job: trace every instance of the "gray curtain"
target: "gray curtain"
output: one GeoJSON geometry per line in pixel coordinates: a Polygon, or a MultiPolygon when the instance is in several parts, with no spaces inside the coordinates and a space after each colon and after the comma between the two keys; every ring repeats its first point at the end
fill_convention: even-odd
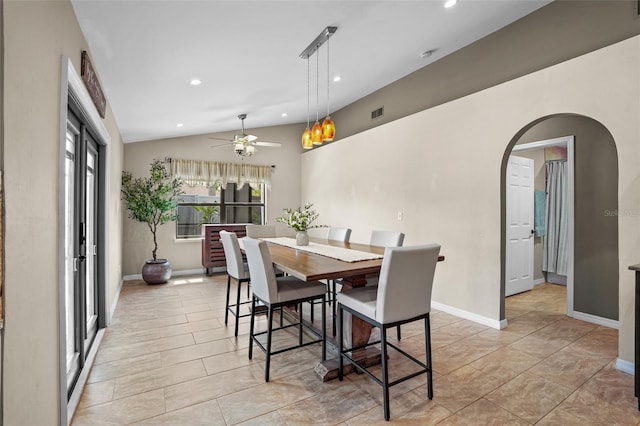
{"type": "Polygon", "coordinates": [[[546,163],[546,173],[547,177],[546,190],[546,233],[543,244],[543,271],[551,272],[565,276],[567,275],[567,237],[568,219],[566,203],[567,191],[567,162],[563,160],[561,161],[551,161],[546,163]]]}

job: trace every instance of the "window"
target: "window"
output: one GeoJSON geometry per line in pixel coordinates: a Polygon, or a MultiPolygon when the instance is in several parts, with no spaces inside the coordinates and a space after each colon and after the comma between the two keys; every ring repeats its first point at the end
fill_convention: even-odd
{"type": "Polygon", "coordinates": [[[265,197],[264,184],[259,184],[258,188],[252,188],[247,183],[240,188],[234,183],[229,183],[223,188],[218,180],[213,186],[209,187],[183,185],[182,189],[184,193],[180,197],[177,209],[176,238],[188,238],[201,237],[201,225],[207,223],[243,223],[264,224],[265,197]]]}

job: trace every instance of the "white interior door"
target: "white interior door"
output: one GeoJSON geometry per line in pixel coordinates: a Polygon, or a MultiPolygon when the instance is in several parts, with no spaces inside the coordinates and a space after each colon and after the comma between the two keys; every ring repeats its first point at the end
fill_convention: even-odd
{"type": "Polygon", "coordinates": [[[506,232],[505,283],[505,296],[508,296],[533,289],[534,207],[534,175],[533,171],[534,161],[530,159],[511,155],[509,159],[507,168],[506,195],[506,220],[507,228],[506,232]]]}

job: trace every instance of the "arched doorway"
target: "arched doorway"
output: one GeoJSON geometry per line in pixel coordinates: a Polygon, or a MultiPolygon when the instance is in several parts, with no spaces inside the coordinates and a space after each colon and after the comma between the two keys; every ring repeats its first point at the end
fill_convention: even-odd
{"type": "Polygon", "coordinates": [[[557,114],[536,119],[520,130],[508,144],[503,157],[501,172],[501,260],[502,264],[500,314],[501,320],[508,320],[505,309],[506,203],[506,171],[508,161],[515,145],[573,135],[575,142],[575,174],[573,256],[573,317],[603,325],[617,328],[618,311],[618,162],[615,142],[610,132],[600,123],[592,118],[573,114],[557,114]]]}

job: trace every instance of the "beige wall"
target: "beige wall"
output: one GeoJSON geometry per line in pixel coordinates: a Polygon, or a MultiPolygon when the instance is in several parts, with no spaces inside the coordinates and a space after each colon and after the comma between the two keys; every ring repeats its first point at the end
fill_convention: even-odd
{"type": "MultiPolygon", "coordinates": [[[[406,233],[405,245],[435,241],[441,243],[447,260],[438,266],[433,296],[435,301],[496,322],[500,320],[501,289],[500,222],[501,197],[500,192],[501,163],[508,145],[522,128],[540,118],[559,113],[574,113],[594,118],[610,131],[616,143],[619,161],[619,210],[634,211],[640,200],[640,173],[636,167],[640,152],[637,118],[640,113],[640,37],[635,37],[603,49],[372,129],[302,155],[302,199],[315,202],[326,223],[337,226],[348,225],[353,228],[352,241],[367,242],[371,229],[396,229],[406,233]],[[398,210],[404,213],[403,221],[396,220],[398,210]]],[[[620,332],[619,357],[630,362],[633,357],[633,276],[626,267],[637,262],[640,244],[637,238],[640,219],[637,215],[627,215],[619,220],[620,332]]]]}
{"type": "MultiPolygon", "coordinates": [[[[81,50],[88,50],[69,1],[9,1],[4,3],[4,103],[4,146],[6,187],[6,265],[3,396],[4,425],[58,425],[60,416],[59,353],[59,288],[64,284],[58,282],[59,257],[58,248],[59,207],[61,190],[59,186],[60,143],[61,59],[63,54],[70,57],[79,75],[81,50]]],[[[108,291],[111,304],[120,284],[121,217],[119,196],[119,178],[122,162],[121,140],[110,109],[104,122],[111,136],[109,173],[118,177],[117,181],[111,180],[109,199],[109,276],[108,291]]]]}
{"type": "MultiPolygon", "coordinates": [[[[125,144],[124,150],[125,158],[124,169],[131,171],[135,177],[148,175],[149,163],[155,158],[162,159],[166,157],[212,161],[235,162],[276,166],[272,173],[272,189],[267,194],[267,223],[277,225],[279,233],[287,232],[283,225],[275,223],[275,217],[282,215],[282,208],[300,206],[300,166],[299,155],[301,151],[300,138],[304,127],[298,125],[246,129],[247,133],[253,134],[266,141],[280,142],[283,147],[259,147],[258,152],[251,157],[244,160],[237,157],[230,146],[211,148],[225,142],[208,138],[210,134],[125,144]]],[[[199,239],[175,240],[175,222],[161,226],[158,233],[158,256],[169,259],[174,271],[202,270],[201,253],[201,243],[199,239]]],[[[139,274],[145,261],[151,257],[152,243],[151,234],[145,225],[127,218],[124,220],[123,271],[124,276],[139,274]]],[[[232,133],[217,134],[216,137],[233,137],[232,133]]]]}

